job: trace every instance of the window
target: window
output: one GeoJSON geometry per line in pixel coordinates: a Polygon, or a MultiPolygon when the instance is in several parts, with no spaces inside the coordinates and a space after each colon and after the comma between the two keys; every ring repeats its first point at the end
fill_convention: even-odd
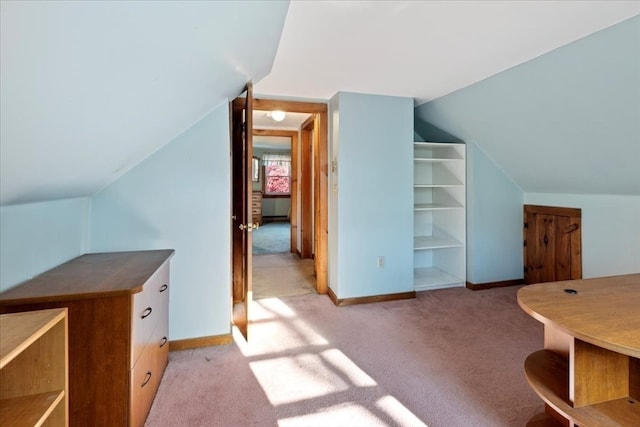
{"type": "Polygon", "coordinates": [[[263,163],[265,168],[264,177],[264,195],[290,195],[291,185],[291,159],[290,155],[274,154],[265,154],[263,157],[263,163]]]}

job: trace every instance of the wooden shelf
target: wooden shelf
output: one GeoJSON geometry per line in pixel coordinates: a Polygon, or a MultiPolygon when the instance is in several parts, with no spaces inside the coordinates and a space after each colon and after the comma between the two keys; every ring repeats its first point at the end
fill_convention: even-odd
{"type": "Polygon", "coordinates": [[[5,427],[20,426],[38,426],[43,424],[63,399],[65,395],[64,390],[49,392],[7,399],[0,401],[0,424],[5,427]]]}
{"type": "Polygon", "coordinates": [[[569,362],[561,356],[548,350],[541,350],[532,354],[526,359],[524,367],[526,378],[533,390],[550,406],[556,411],[578,425],[591,426],[640,426],[640,401],[630,397],[621,398],[578,408],[574,408],[569,399],[569,362]]]}
{"type": "Polygon", "coordinates": [[[67,393],[68,373],[67,308],[60,308],[0,315],[0,426],[64,426],[68,425],[67,405],[67,393]]]}
{"type": "Polygon", "coordinates": [[[531,418],[526,425],[526,427],[564,427],[564,425],[549,415],[545,413],[540,413],[531,418]]]}

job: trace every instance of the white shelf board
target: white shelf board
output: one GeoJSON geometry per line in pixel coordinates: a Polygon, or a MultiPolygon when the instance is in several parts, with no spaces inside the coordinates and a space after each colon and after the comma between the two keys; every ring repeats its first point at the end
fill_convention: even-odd
{"type": "Polygon", "coordinates": [[[416,162],[441,162],[456,161],[460,161],[464,160],[460,158],[445,158],[439,157],[441,158],[435,157],[424,158],[420,157],[415,157],[414,160],[416,162]]]}
{"type": "Polygon", "coordinates": [[[461,187],[465,185],[463,184],[458,182],[456,183],[441,183],[421,184],[414,184],[414,188],[429,188],[450,187],[461,187]]]}
{"type": "Polygon", "coordinates": [[[428,268],[414,268],[414,291],[420,291],[438,289],[453,287],[460,287],[466,284],[459,278],[452,275],[437,268],[430,267],[428,268]]]}
{"type": "Polygon", "coordinates": [[[436,249],[443,248],[462,247],[463,245],[461,242],[449,236],[414,236],[414,250],[419,250],[436,249]]]}
{"type": "Polygon", "coordinates": [[[422,203],[414,205],[414,211],[438,210],[456,209],[460,209],[464,207],[460,204],[453,205],[453,204],[430,203],[422,203]]]}

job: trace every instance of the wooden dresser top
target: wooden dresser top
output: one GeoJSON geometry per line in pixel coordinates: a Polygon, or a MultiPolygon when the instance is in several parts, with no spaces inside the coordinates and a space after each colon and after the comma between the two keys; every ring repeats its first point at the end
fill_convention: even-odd
{"type": "Polygon", "coordinates": [[[163,263],[172,257],[174,253],[174,249],[158,250],[85,254],[60,265],[0,294],[0,306],[17,305],[27,303],[38,303],[133,294],[141,291],[144,284],[163,263]]]}
{"type": "Polygon", "coordinates": [[[635,357],[640,357],[640,274],[625,275],[579,280],[572,280],[535,284],[523,287],[518,292],[518,302],[524,311],[544,324],[549,325],[581,340],[617,352],[635,357]]]}

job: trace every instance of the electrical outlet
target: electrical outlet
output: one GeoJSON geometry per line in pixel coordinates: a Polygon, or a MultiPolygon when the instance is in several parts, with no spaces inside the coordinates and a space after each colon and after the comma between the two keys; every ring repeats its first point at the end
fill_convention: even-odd
{"type": "Polygon", "coordinates": [[[384,256],[378,256],[377,261],[377,266],[380,270],[381,269],[384,267],[384,256]]]}

